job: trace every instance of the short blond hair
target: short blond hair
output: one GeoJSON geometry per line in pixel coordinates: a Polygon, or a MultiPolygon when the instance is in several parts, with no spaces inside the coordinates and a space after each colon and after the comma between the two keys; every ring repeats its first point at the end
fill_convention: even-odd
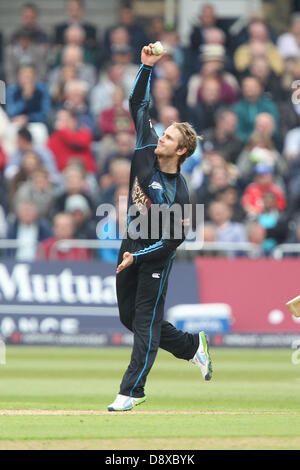
{"type": "Polygon", "coordinates": [[[172,125],[181,133],[181,138],[179,144],[179,148],[187,148],[186,152],[179,159],[178,164],[180,165],[189,157],[195,152],[197,146],[198,138],[197,134],[193,127],[187,122],[173,122],[172,125]]]}

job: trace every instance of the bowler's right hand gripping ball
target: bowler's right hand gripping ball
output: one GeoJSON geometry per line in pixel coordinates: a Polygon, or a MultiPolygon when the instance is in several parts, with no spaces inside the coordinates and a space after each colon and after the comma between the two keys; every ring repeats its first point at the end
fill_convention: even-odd
{"type": "Polygon", "coordinates": [[[152,53],[157,56],[161,55],[164,50],[164,48],[160,41],[156,41],[154,44],[153,48],[152,49],[152,53]]]}

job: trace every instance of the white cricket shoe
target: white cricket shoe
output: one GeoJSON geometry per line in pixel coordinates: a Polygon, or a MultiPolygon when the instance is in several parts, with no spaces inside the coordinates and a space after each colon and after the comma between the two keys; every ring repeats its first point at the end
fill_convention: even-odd
{"type": "Polygon", "coordinates": [[[114,402],[108,406],[108,411],[126,411],[130,410],[134,407],[142,403],[146,400],[146,396],[139,398],[132,397],[120,394],[118,394],[114,402]]]}
{"type": "Polygon", "coordinates": [[[198,367],[200,368],[203,378],[208,382],[212,377],[212,363],[209,352],[208,343],[207,337],[202,330],[199,334],[199,346],[194,357],[190,361],[198,367]]]}

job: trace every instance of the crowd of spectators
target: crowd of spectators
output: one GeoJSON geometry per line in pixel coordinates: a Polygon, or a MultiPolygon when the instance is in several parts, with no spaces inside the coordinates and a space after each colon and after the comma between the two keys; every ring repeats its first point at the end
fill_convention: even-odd
{"type": "Polygon", "coordinates": [[[118,22],[102,31],[84,20],[84,4],[82,0],[67,0],[66,5],[66,21],[55,26],[51,34],[40,25],[38,4],[24,4],[21,13],[20,24],[10,37],[2,37],[0,75],[7,85],[5,105],[0,108],[0,237],[20,241],[19,248],[3,250],[1,254],[25,260],[43,259],[86,260],[96,256],[109,262],[116,262],[117,253],[115,249],[91,251],[85,248],[58,246],[56,242],[62,239],[95,239],[112,230],[113,223],[123,228],[126,215],[130,166],[135,146],[135,131],[128,107],[128,99],[139,66],[141,48],[149,42],[160,40],[168,51],[153,71],[150,112],[153,125],[160,136],[173,121],[190,121],[202,138],[196,152],[183,164],[182,171],[191,192],[192,204],[205,204],[204,241],[231,242],[251,242],[259,246],[262,255],[269,256],[278,244],[300,242],[300,13],[294,12],[280,28],[272,28],[272,22],[261,13],[253,15],[237,31],[224,26],[209,3],[202,6],[197,21],[190,27],[189,44],[182,46],[177,30],[156,17],[146,26],[139,24],[130,5],[120,7],[118,22]],[[109,218],[107,227],[101,226],[96,214],[99,204],[113,204],[118,210],[109,218]]]}

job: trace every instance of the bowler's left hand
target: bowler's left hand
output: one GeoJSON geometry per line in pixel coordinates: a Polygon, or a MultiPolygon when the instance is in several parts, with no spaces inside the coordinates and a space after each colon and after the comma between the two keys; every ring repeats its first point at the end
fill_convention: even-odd
{"type": "Polygon", "coordinates": [[[129,252],[124,252],[123,256],[123,260],[118,266],[116,272],[118,274],[124,269],[128,267],[132,264],[134,260],[133,255],[129,252]]]}

